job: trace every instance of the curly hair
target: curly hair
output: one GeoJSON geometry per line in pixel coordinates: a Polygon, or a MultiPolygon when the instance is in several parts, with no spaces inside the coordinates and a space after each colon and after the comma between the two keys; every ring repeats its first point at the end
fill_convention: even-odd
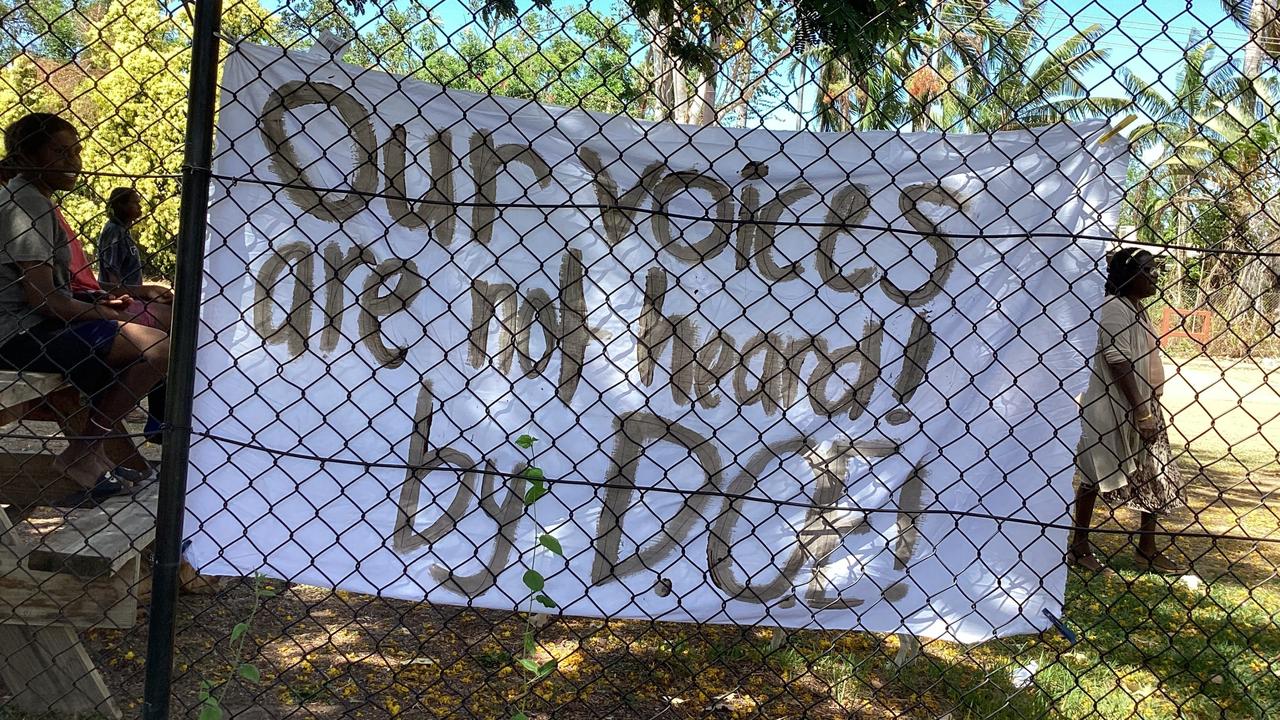
{"type": "Polygon", "coordinates": [[[4,143],[8,161],[14,163],[32,156],[49,144],[56,133],[64,131],[76,131],[72,124],[59,116],[49,113],[30,113],[11,123],[4,131],[4,143]]]}
{"type": "Polygon", "coordinates": [[[1142,271],[1143,265],[1152,259],[1154,255],[1145,249],[1133,247],[1125,247],[1108,256],[1108,267],[1105,291],[1107,295],[1120,295],[1124,290],[1142,271]]]}
{"type": "Polygon", "coordinates": [[[141,196],[136,189],[129,187],[116,187],[110,193],[107,200],[107,207],[109,216],[113,218],[118,218],[120,209],[129,199],[136,197],[141,201],[141,196]]]}

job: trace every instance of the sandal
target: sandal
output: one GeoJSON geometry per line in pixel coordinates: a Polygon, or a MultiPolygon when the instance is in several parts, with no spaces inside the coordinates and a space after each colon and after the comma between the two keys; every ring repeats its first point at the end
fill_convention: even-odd
{"type": "Polygon", "coordinates": [[[51,469],[56,473],[66,477],[82,487],[86,492],[95,487],[105,473],[111,470],[115,465],[107,455],[104,447],[100,443],[93,446],[88,450],[74,457],[68,457],[70,448],[55,456],[51,463],[51,469]]]}
{"type": "Polygon", "coordinates": [[[53,502],[52,506],[64,509],[80,509],[96,506],[108,498],[127,493],[129,489],[121,482],[103,475],[93,487],[74,492],[65,497],[53,502]]]}
{"type": "Polygon", "coordinates": [[[1145,571],[1165,575],[1183,575],[1187,573],[1188,569],[1177,564],[1160,553],[1151,558],[1141,554],[1136,555],[1135,563],[1138,568],[1145,571]]]}
{"type": "Polygon", "coordinates": [[[1104,563],[1091,551],[1082,554],[1078,554],[1073,550],[1069,550],[1066,555],[1066,561],[1069,566],[1076,567],[1092,572],[1105,575],[1114,575],[1115,571],[1113,570],[1104,563]]]}
{"type": "Polygon", "coordinates": [[[111,472],[111,476],[115,479],[124,482],[129,494],[136,494],[157,481],[158,476],[154,468],[143,471],[135,470],[123,467],[118,467],[111,472]]]}

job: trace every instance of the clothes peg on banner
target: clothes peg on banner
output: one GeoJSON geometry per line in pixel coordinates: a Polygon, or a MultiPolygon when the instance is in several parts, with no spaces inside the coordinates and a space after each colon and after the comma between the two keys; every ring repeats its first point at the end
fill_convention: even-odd
{"type": "MultiPolygon", "coordinates": [[[[320,33],[316,40],[316,46],[324,51],[322,54],[326,54],[336,60],[340,59],[345,53],[353,39],[348,39],[344,40],[329,30],[325,30],[320,33]]],[[[317,48],[313,48],[311,52],[318,52],[317,48]]]]}
{"type": "Polygon", "coordinates": [[[1042,613],[1067,640],[1072,646],[1078,642],[1078,636],[1064,621],[1053,614],[1047,609],[1042,609],[1042,613]]]}
{"type": "Polygon", "coordinates": [[[338,70],[342,59],[354,38],[343,39],[329,30],[324,30],[316,38],[315,44],[309,52],[313,55],[325,61],[325,65],[332,69],[327,79],[335,79],[338,75],[338,70]]]}
{"type": "Polygon", "coordinates": [[[1129,115],[1122,119],[1104,133],[1098,140],[1099,145],[1104,144],[1117,135],[1121,131],[1137,119],[1137,115],[1129,115]]]}
{"type": "Polygon", "coordinates": [[[909,633],[896,633],[899,643],[899,648],[895,656],[893,661],[896,668],[901,669],[919,657],[922,651],[922,645],[918,637],[909,633]]]}

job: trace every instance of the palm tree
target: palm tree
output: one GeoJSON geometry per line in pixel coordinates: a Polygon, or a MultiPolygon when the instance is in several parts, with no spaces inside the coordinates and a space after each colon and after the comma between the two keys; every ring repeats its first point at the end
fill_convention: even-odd
{"type": "MultiPolygon", "coordinates": [[[[1128,139],[1135,156],[1141,160],[1141,173],[1129,198],[1129,205],[1141,238],[1150,241],[1161,240],[1159,229],[1171,210],[1175,218],[1175,245],[1197,244],[1190,239],[1196,203],[1212,202],[1212,197],[1197,189],[1197,180],[1216,159],[1204,140],[1203,119],[1220,105],[1223,98],[1232,96],[1237,77],[1228,60],[1215,61],[1216,47],[1205,39],[1192,34],[1183,50],[1183,60],[1172,89],[1172,98],[1166,98],[1158,83],[1149,83],[1125,67],[1119,71],[1118,78],[1138,108],[1149,118],[1132,129],[1128,139]]],[[[1177,262],[1168,281],[1175,286],[1180,285],[1186,257],[1185,251],[1175,251],[1177,262]]]]}
{"type": "Polygon", "coordinates": [[[998,32],[985,33],[986,46],[981,54],[981,62],[966,68],[960,93],[950,93],[944,100],[969,130],[991,132],[1115,114],[1131,107],[1130,99],[1094,96],[1082,80],[1088,71],[1106,62],[1107,50],[1096,47],[1106,30],[1097,23],[1074,34],[1050,50],[1041,28],[1043,20],[1043,0],[1021,0],[1012,19],[998,32]]]}
{"type": "Polygon", "coordinates": [[[1274,60],[1280,56],[1280,3],[1275,0],[1221,0],[1225,12],[1237,25],[1249,32],[1249,37],[1245,45],[1245,54],[1243,66],[1243,76],[1246,81],[1246,90],[1252,87],[1252,81],[1260,77],[1263,59],[1274,60]]]}
{"type": "Polygon", "coordinates": [[[792,69],[799,83],[814,85],[815,114],[822,130],[951,129],[939,101],[964,73],[963,68],[977,64],[988,33],[997,32],[1004,27],[990,14],[990,3],[986,0],[930,0],[926,27],[883,49],[874,65],[857,73],[851,73],[849,62],[825,49],[815,49],[794,63],[792,69]]]}
{"type": "MultiPolygon", "coordinates": [[[[1223,105],[1201,119],[1205,129],[1205,147],[1214,159],[1207,169],[1207,179],[1220,198],[1223,211],[1241,232],[1244,249],[1266,253],[1280,249],[1280,215],[1280,166],[1275,159],[1280,156],[1280,118],[1275,111],[1280,99],[1280,83],[1274,78],[1257,79],[1233,102],[1223,105]]],[[[1245,322],[1251,331],[1246,337],[1255,336],[1268,313],[1263,306],[1262,297],[1274,287],[1280,271],[1275,258],[1259,255],[1248,259],[1240,270],[1223,314],[1227,320],[1245,322]]]]}
{"type": "MultiPolygon", "coordinates": [[[[1280,57],[1280,0],[1222,0],[1223,7],[1235,22],[1250,33],[1245,48],[1239,104],[1253,105],[1251,114],[1275,115],[1276,105],[1267,103],[1275,97],[1264,98],[1254,93],[1262,76],[1263,59],[1274,61],[1280,57]]],[[[1275,283],[1274,277],[1280,276],[1280,268],[1275,265],[1274,258],[1255,257],[1249,261],[1240,276],[1237,297],[1231,302],[1232,308],[1242,308],[1253,302],[1275,283]]],[[[1271,240],[1256,249],[1273,255],[1280,252],[1280,234],[1273,234],[1271,240]]],[[[1265,205],[1256,202],[1257,212],[1262,212],[1265,205]]]]}

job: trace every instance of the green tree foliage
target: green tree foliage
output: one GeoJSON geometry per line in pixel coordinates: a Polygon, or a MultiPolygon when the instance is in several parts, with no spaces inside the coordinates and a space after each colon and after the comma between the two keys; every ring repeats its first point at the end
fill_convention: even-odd
{"type": "MultiPolygon", "coordinates": [[[[114,186],[134,185],[147,200],[148,215],[136,230],[148,274],[170,274],[173,267],[190,61],[191,16],[180,5],[170,10],[152,0],[110,0],[94,7],[92,15],[70,14],[77,18],[52,53],[31,22],[11,36],[10,55],[0,69],[0,123],[7,124],[28,111],[47,111],[65,115],[80,128],[85,139],[85,182],[61,201],[90,253],[105,217],[102,201],[114,186]]],[[[272,13],[254,0],[224,1],[223,33],[227,36],[293,47],[307,46],[320,28],[356,36],[344,59],[352,63],[464,89],[502,94],[617,113],[639,95],[635,70],[627,56],[633,40],[617,19],[580,8],[531,13],[496,41],[472,29],[445,44],[425,5],[418,3],[390,9],[367,22],[356,21],[351,5],[315,0],[272,13]]]]}
{"type": "Polygon", "coordinates": [[[6,64],[22,53],[34,53],[41,57],[53,60],[70,60],[82,52],[91,34],[87,32],[95,18],[100,17],[106,6],[106,0],[0,0],[0,62],[6,64]]]}
{"type": "Polygon", "coordinates": [[[426,81],[476,92],[487,92],[562,106],[577,106],[605,112],[620,112],[639,95],[638,79],[628,60],[627,52],[633,41],[623,30],[618,20],[583,8],[562,8],[556,11],[529,12],[495,39],[470,28],[454,38],[452,52],[430,52],[424,67],[416,74],[426,81]]]}
{"type": "MultiPolygon", "coordinates": [[[[859,71],[870,67],[878,56],[879,48],[898,41],[926,16],[926,0],[863,0],[859,2],[844,0],[796,0],[786,3],[769,0],[759,3],[752,0],[729,0],[725,2],[697,2],[689,0],[627,0],[634,17],[648,19],[653,25],[664,29],[659,38],[667,53],[686,68],[700,67],[709,72],[726,59],[725,37],[737,37],[743,28],[750,28],[753,19],[762,9],[768,13],[782,7],[795,7],[796,30],[802,46],[809,43],[827,45],[859,71]]],[[[483,0],[482,13],[490,17],[515,18],[518,11],[516,0],[483,0]]],[[[535,0],[535,6],[550,7],[551,0],[535,0]]],[[[727,51],[732,52],[733,43],[729,43],[727,51]]]]}
{"type": "MultiPolygon", "coordinates": [[[[172,13],[150,0],[112,0],[108,3],[78,6],[86,15],[77,15],[76,33],[66,38],[65,46],[79,48],[73,57],[51,57],[40,53],[47,43],[31,43],[0,70],[0,124],[7,125],[25,112],[44,111],[62,114],[79,127],[84,140],[85,179],[80,189],[62,199],[68,218],[91,253],[105,217],[104,200],[114,186],[128,185],[137,188],[146,200],[149,214],[135,231],[149,274],[169,274],[173,267],[173,243],[178,222],[179,178],[184,148],[191,31],[189,15],[179,7],[172,13]]],[[[224,4],[224,28],[241,36],[265,37],[275,25],[267,11],[254,0],[230,0],[224,4]]]]}

